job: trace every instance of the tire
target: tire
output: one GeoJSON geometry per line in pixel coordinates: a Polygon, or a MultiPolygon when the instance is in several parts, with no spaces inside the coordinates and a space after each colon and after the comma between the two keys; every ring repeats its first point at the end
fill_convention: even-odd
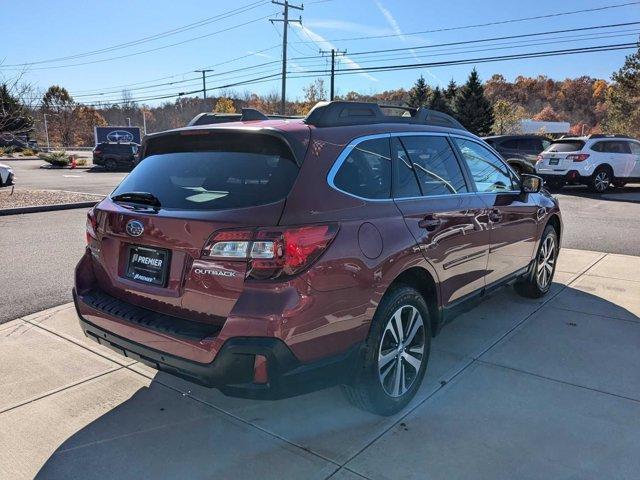
{"type": "Polygon", "coordinates": [[[387,416],[392,415],[403,409],[415,395],[424,377],[430,352],[431,329],[428,308],[422,295],[412,287],[398,286],[389,291],[383,298],[374,315],[367,340],[352,383],[341,387],[348,400],[356,407],[380,415],[387,416]],[[399,327],[402,327],[402,338],[397,342],[399,327]]]}
{"type": "Polygon", "coordinates": [[[113,159],[106,159],[104,162],[104,166],[106,170],[110,171],[114,171],[117,170],[117,162],[113,159]]]}
{"type": "Polygon", "coordinates": [[[589,187],[593,192],[598,193],[605,193],[614,181],[612,172],[610,168],[605,166],[597,168],[594,172],[589,183],[589,187]]]}
{"type": "Polygon", "coordinates": [[[547,225],[544,230],[536,256],[526,276],[518,281],[514,286],[515,290],[522,296],[530,298],[539,298],[545,295],[550,289],[555,271],[559,249],[558,237],[555,229],[552,225],[547,225]]]}

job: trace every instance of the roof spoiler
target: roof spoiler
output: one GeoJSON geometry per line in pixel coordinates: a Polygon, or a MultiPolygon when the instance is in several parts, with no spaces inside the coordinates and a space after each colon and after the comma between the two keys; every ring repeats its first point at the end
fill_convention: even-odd
{"type": "Polygon", "coordinates": [[[459,122],[449,115],[441,112],[421,107],[417,108],[393,105],[380,105],[376,103],[362,102],[332,101],[317,103],[305,118],[305,123],[319,127],[323,127],[388,123],[416,124],[438,126],[462,130],[466,130],[459,122]],[[386,115],[383,110],[391,110],[402,111],[402,115],[386,115]]]}

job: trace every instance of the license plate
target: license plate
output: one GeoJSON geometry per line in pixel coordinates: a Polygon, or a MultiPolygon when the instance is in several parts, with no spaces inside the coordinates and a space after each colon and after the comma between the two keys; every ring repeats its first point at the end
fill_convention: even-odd
{"type": "Polygon", "coordinates": [[[150,247],[136,246],[129,246],[129,254],[126,272],[126,277],[138,282],[147,284],[165,286],[168,268],[169,258],[169,251],[150,247]]]}
{"type": "Polygon", "coordinates": [[[549,159],[549,165],[558,165],[559,163],[559,158],[553,158],[549,159]]]}

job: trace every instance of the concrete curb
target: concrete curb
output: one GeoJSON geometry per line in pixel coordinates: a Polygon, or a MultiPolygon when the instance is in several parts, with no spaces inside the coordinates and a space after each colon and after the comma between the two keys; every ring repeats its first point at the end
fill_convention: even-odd
{"type": "Polygon", "coordinates": [[[0,209],[0,216],[14,215],[32,213],[53,211],[83,208],[89,208],[94,206],[102,200],[97,198],[95,201],[90,201],[71,203],[35,206],[11,208],[7,209],[0,209]]]}

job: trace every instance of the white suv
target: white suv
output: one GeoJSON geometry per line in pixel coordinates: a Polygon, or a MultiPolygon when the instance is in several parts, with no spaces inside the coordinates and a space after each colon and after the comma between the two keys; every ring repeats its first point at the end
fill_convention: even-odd
{"type": "Polygon", "coordinates": [[[550,187],[559,187],[567,183],[580,183],[590,186],[592,190],[601,193],[606,191],[611,185],[622,186],[629,182],[640,182],[640,141],[623,135],[604,135],[595,134],[585,137],[565,137],[555,141],[539,155],[535,167],[536,173],[544,179],[550,187]]]}

